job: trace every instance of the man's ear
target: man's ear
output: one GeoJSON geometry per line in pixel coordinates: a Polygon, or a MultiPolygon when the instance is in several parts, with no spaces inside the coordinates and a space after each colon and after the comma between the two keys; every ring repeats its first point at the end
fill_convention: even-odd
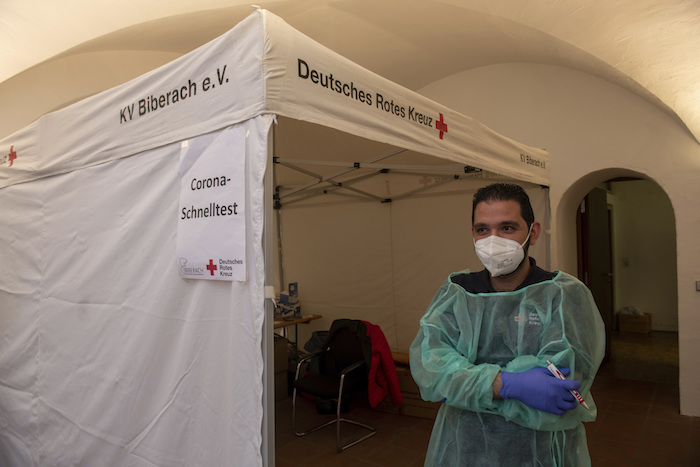
{"type": "Polygon", "coordinates": [[[529,245],[535,245],[535,244],[541,233],[541,224],[538,222],[533,222],[531,231],[530,236],[529,245]]]}

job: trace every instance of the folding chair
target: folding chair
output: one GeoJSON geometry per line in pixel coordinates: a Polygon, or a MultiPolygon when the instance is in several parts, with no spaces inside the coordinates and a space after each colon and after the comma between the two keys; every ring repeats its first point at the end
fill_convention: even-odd
{"type": "Polygon", "coordinates": [[[356,421],[341,417],[341,412],[343,401],[357,391],[366,391],[368,386],[368,353],[363,348],[363,341],[359,334],[365,329],[364,324],[356,320],[335,320],[322,350],[308,355],[298,361],[295,376],[293,396],[293,425],[294,433],[298,436],[305,436],[327,426],[336,425],[336,450],[340,452],[376,434],[376,430],[372,427],[356,421]],[[320,398],[330,399],[336,403],[336,417],[329,421],[304,432],[298,431],[296,416],[296,400],[298,391],[320,398]],[[341,422],[357,425],[370,431],[367,434],[346,444],[341,445],[341,422]],[[304,376],[299,374],[303,363],[315,357],[319,358],[319,375],[304,376]]]}

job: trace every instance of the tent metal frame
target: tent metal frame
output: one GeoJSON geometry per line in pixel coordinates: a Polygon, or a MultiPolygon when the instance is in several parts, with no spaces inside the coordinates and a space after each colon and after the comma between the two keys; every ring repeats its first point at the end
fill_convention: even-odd
{"type": "Polygon", "coordinates": [[[401,149],[374,157],[365,162],[345,162],[291,159],[283,159],[275,155],[272,159],[274,166],[278,164],[308,176],[314,179],[307,183],[293,187],[286,188],[276,185],[274,198],[276,210],[282,207],[282,200],[286,198],[285,206],[287,205],[318,196],[345,190],[363,198],[384,203],[388,203],[411,196],[418,193],[430,190],[447,183],[462,179],[466,176],[480,175],[484,173],[481,169],[469,166],[450,165],[434,166],[402,164],[383,164],[377,163],[408,150],[401,149]],[[438,177],[437,181],[389,198],[379,196],[364,190],[358,189],[354,185],[361,181],[388,173],[428,177],[438,177]],[[314,165],[330,167],[341,167],[341,170],[325,176],[304,168],[299,165],[314,165]],[[374,171],[348,180],[339,180],[339,177],[349,174],[360,169],[374,169],[374,171]],[[452,174],[452,178],[445,177],[445,173],[452,174]],[[323,187],[310,190],[319,185],[323,187]],[[296,199],[288,199],[294,195],[296,199]]]}

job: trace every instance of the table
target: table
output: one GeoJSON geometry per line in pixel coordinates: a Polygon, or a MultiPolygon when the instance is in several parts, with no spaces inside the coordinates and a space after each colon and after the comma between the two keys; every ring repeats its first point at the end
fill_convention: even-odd
{"type": "Polygon", "coordinates": [[[298,336],[298,324],[306,324],[313,320],[322,318],[322,315],[315,315],[303,315],[299,317],[288,320],[274,320],[273,329],[282,329],[283,337],[288,339],[287,332],[286,328],[293,325],[295,328],[295,340],[290,342],[294,344],[295,354],[298,354],[298,348],[297,344],[298,336]]]}
{"type": "Polygon", "coordinates": [[[322,315],[302,315],[302,316],[288,320],[274,320],[274,329],[283,328],[293,325],[308,323],[313,320],[322,318],[322,315]]]}

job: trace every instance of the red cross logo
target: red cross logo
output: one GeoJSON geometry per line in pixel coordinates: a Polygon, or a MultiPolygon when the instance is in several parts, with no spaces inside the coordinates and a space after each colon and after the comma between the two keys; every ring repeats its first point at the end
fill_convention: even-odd
{"type": "Polygon", "coordinates": [[[217,266],[213,264],[213,260],[211,258],[209,262],[209,263],[206,267],[207,271],[208,269],[213,277],[214,273],[214,271],[218,269],[218,267],[217,266]]]}
{"type": "Polygon", "coordinates": [[[443,115],[444,114],[440,113],[440,117],[438,121],[436,121],[436,127],[440,132],[440,139],[443,139],[443,134],[448,132],[447,126],[448,125],[444,123],[443,119],[443,115]]]}
{"type": "Polygon", "coordinates": [[[16,153],[13,149],[14,146],[11,146],[9,156],[9,166],[10,168],[13,164],[13,161],[17,158],[17,154],[16,153]]]}

